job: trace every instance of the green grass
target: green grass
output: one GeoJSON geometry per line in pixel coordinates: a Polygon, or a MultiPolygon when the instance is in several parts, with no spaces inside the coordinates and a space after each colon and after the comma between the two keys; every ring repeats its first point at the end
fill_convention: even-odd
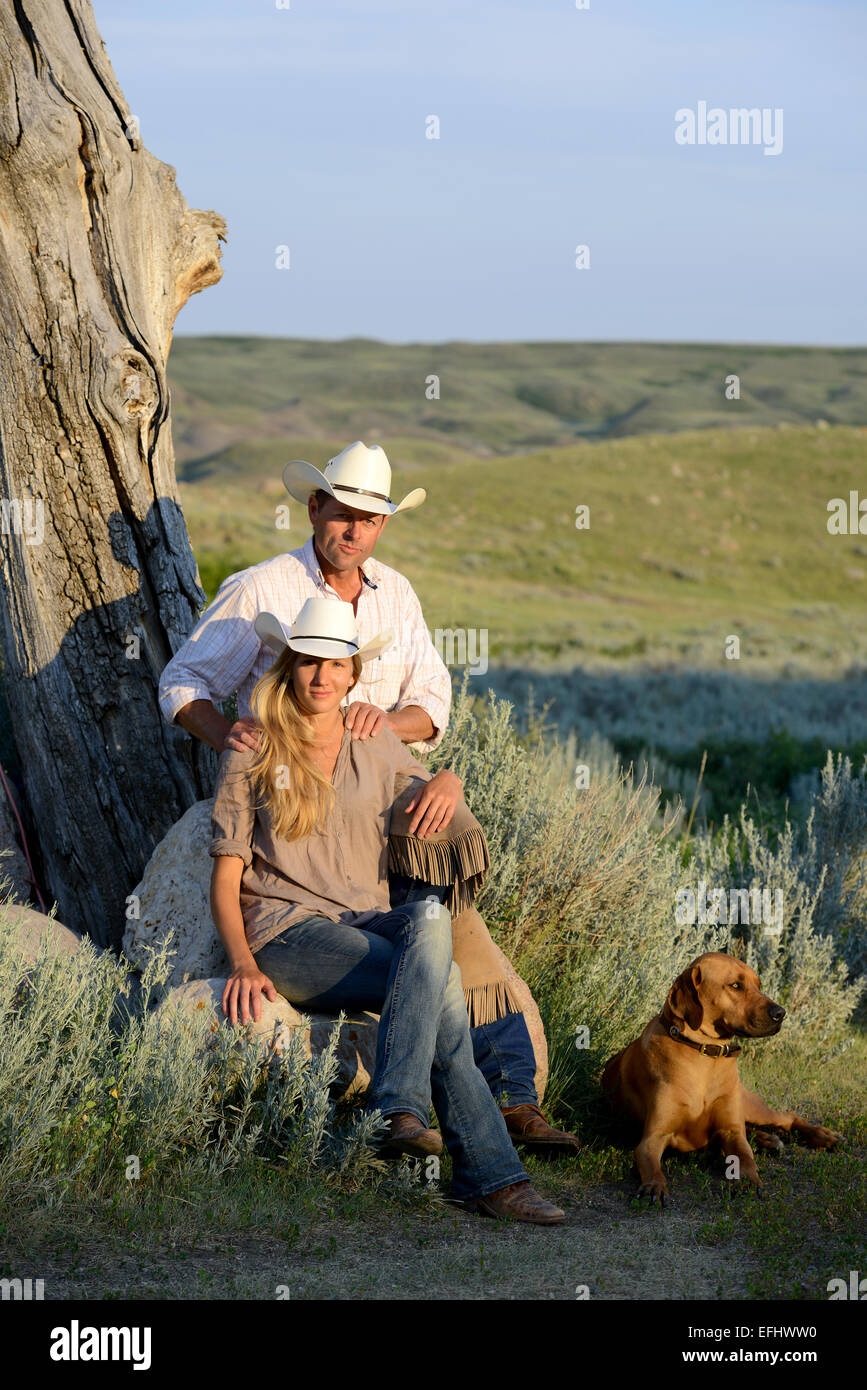
{"type": "MultiPolygon", "coordinates": [[[[375,553],[406,574],[419,594],[429,629],[484,629],[490,664],[532,666],[679,664],[716,671],[836,673],[867,658],[867,535],[829,536],[827,503],[867,478],[867,430],[844,426],[832,428],[713,430],[584,443],[505,457],[421,460],[397,474],[397,488],[423,485],[430,495],[422,508],[390,520],[375,553]],[[740,659],[727,660],[724,645],[731,634],[740,638],[740,659]],[[575,529],[578,505],[590,507],[590,529],[575,529]]],[[[290,529],[276,529],[276,507],[289,501],[280,481],[280,458],[275,453],[261,472],[253,456],[246,467],[182,483],[180,496],[208,595],[228,572],[304,543],[309,533],[305,510],[290,502],[290,529]]]]}
{"type": "MultiPolygon", "coordinates": [[[[860,767],[867,756],[867,738],[848,745],[837,745],[820,738],[798,739],[785,729],[777,729],[765,740],[708,738],[699,746],[687,750],[656,747],[651,756],[663,770],[656,780],[665,801],[672,801],[682,794],[679,787],[666,783],[666,768],[670,766],[698,776],[704,760],[701,786],[706,795],[702,802],[701,819],[712,825],[720,825],[725,815],[736,821],[741,804],[746,800],[755,822],[764,827],[782,827],[787,816],[793,823],[803,823],[809,810],[808,801],[792,802],[791,789],[794,779],[808,773],[820,774],[829,750],[849,757],[855,767],[860,767]]],[[[641,738],[615,738],[612,742],[625,765],[639,762],[648,752],[641,738]]]]}
{"type": "Polygon", "coordinates": [[[362,1187],[330,1181],[300,1165],[243,1163],[228,1183],[189,1183],[175,1177],[140,1185],[119,1180],[115,1191],[95,1197],[81,1191],[58,1208],[8,1208],[0,1221],[0,1277],[44,1277],[49,1298],[274,1298],[280,1285],[294,1298],[509,1297],[573,1299],[576,1284],[590,1281],[591,1297],[676,1298],[691,1288],[701,1297],[826,1300],[828,1280],[863,1267],[867,1124],[857,1074],[867,1063],[867,1039],[860,1034],[855,1051],[821,1066],[742,1065],[743,1078],[773,1102],[789,1104],[847,1134],[847,1146],[834,1153],[815,1152],[787,1140],[783,1155],[756,1154],[764,1193],[732,1196],[714,1152],[666,1157],[672,1204],[664,1211],[637,1204],[631,1149],[611,1139],[605,1124],[587,1118],[580,1130],[586,1146],[577,1159],[524,1160],[535,1187],[567,1210],[567,1225],[553,1232],[471,1217],[419,1189],[407,1189],[394,1174],[362,1187]]]}
{"type": "Polygon", "coordinates": [[[182,476],[235,469],[273,449],[272,465],[294,455],[322,464],[330,452],[356,438],[383,442],[403,473],[412,463],[492,453],[522,453],[575,441],[684,430],[805,423],[860,424],[867,418],[867,353],[861,349],[786,348],[745,345],[653,343],[447,343],[390,345],[365,338],[334,341],[176,336],[169,362],[176,448],[182,476]],[[733,372],[741,378],[740,400],[725,400],[725,379],[733,372]],[[427,399],[426,383],[432,373],[440,378],[440,399],[427,399]]]}
{"type": "Polygon", "coordinates": [[[291,530],[275,528],[275,507],[288,501],[279,477],[288,457],[307,458],[319,466],[354,437],[386,445],[398,491],[424,485],[430,494],[423,508],[392,521],[377,550],[382,559],[407,573],[419,594],[430,628],[485,628],[491,662],[530,664],[677,662],[724,670],[723,640],[739,635],[743,667],[827,671],[867,656],[863,593],[867,588],[867,538],[827,535],[827,501],[848,494],[866,475],[867,351],[686,344],[456,343],[391,346],[368,340],[340,340],[176,338],[170,361],[174,435],[183,504],[205,589],[211,597],[224,575],[307,539],[304,508],[290,503],[291,530]],[[722,380],[733,370],[741,376],[741,400],[725,401],[722,380]],[[441,398],[427,401],[424,382],[432,371],[440,376],[441,398]],[[590,530],[575,530],[576,506],[590,506],[590,530]]]}
{"type": "Polygon", "coordinates": [[[867,1071],[867,1038],[860,1032],[851,1052],[819,1068],[771,1060],[766,1068],[744,1069],[744,1079],[767,1097],[781,1094],[811,1117],[844,1134],[848,1144],[831,1154],[809,1149],[789,1140],[781,1158],[762,1152],[757,1159],[764,1186],[760,1203],[746,1193],[738,1208],[713,1215],[699,1230],[698,1239],[709,1246],[728,1241],[739,1230],[759,1257],[746,1285],[751,1298],[774,1299],[826,1298],[828,1281],[839,1276],[847,1280],[851,1269],[864,1270],[867,1198],[867,1123],[863,1079],[867,1071]]]}

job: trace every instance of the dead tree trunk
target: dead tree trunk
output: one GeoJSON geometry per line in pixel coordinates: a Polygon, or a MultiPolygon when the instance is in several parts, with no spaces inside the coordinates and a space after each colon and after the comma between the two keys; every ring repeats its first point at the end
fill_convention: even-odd
{"type": "Polygon", "coordinates": [[[205,601],[177,495],[165,367],[175,317],[190,295],[218,281],[224,220],[213,212],[190,211],[175,184],[175,172],[145,150],[98,34],[89,0],[5,0],[0,11],[0,561],[4,589],[0,617],[8,703],[46,886],[57,902],[59,919],[105,944],[121,939],[126,901],[157,841],[187,807],[212,789],[214,755],[166,725],[156,704],[158,674],[189,631],[205,601]]]}

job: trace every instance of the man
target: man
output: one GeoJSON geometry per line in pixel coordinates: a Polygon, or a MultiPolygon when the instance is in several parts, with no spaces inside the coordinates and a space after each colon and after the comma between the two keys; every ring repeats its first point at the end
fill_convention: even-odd
{"type": "MultiPolygon", "coordinates": [[[[259,611],[269,611],[291,624],[308,597],[334,597],[353,604],[362,644],[377,632],[392,628],[396,640],[390,649],[367,664],[350,696],[346,724],[354,738],[367,739],[385,724],[404,742],[421,752],[435,749],[441,741],[448,721],[451,697],[451,677],[431,641],[416,594],[401,574],[371,557],[390,516],[420,506],[427,494],[416,488],[396,504],[390,500],[391,470],[384,449],[357,441],[329,460],[323,473],[301,459],[287,464],[282,477],[289,495],[306,504],[313,533],[302,548],[276,556],[228,577],[184,645],[167,665],[160,680],[160,705],[165,717],[217,749],[257,747],[256,725],[249,708],[252,688],[273,662],[273,652],[256,634],[253,623],[259,611]],[[214,705],[237,691],[239,718],[232,724],[214,705]]],[[[475,1060],[500,1105],[512,1139],[542,1150],[578,1150],[578,1138],[550,1128],[540,1111],[534,1083],[535,1057],[523,1013],[511,1011],[471,1027],[475,1060]]],[[[438,773],[425,784],[414,807],[410,832],[424,834],[439,829],[449,795],[438,773]]],[[[405,879],[392,882],[393,902],[407,900],[413,886],[405,879]]]]}

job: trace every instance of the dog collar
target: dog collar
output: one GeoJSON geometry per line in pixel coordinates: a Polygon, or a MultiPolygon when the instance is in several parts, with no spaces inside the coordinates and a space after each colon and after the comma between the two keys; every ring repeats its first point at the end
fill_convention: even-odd
{"type": "Polygon", "coordinates": [[[739,1044],[732,1041],[722,1044],[704,1043],[700,1044],[684,1036],[674,1023],[669,1023],[662,1014],[661,1020],[665,1026],[668,1035],[676,1041],[712,1058],[728,1057],[738,1053],[742,1050],[739,1044]]]}

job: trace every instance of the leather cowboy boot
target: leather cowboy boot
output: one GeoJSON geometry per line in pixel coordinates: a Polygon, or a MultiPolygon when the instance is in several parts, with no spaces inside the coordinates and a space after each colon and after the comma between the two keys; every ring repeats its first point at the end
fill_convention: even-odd
{"type": "Polygon", "coordinates": [[[386,1117],[389,1121],[389,1131],[382,1141],[384,1154],[390,1152],[406,1154],[417,1157],[441,1154],[443,1147],[442,1138],[436,1130],[425,1128],[414,1114],[407,1112],[400,1112],[386,1117]]]}
{"type": "Polygon", "coordinates": [[[516,1220],[541,1225],[559,1225],[565,1220],[565,1211],[541,1197],[527,1179],[518,1183],[509,1185],[468,1203],[469,1209],[481,1214],[499,1218],[516,1220]]]}
{"type": "Polygon", "coordinates": [[[537,1104],[525,1103],[519,1105],[501,1108],[510,1137],[515,1145],[520,1143],[537,1152],[564,1153],[578,1154],[582,1146],[578,1136],[550,1127],[537,1104]]]}

